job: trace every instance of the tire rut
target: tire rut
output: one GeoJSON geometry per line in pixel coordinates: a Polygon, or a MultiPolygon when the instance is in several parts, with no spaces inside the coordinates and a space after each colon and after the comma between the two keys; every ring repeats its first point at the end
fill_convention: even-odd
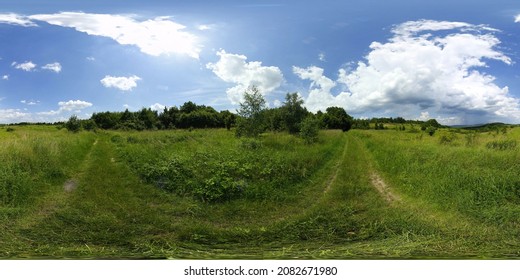
{"type": "Polygon", "coordinates": [[[392,203],[396,202],[401,201],[401,197],[393,192],[389,186],[384,181],[379,174],[374,171],[373,171],[370,176],[370,180],[373,186],[388,203],[392,203]]]}

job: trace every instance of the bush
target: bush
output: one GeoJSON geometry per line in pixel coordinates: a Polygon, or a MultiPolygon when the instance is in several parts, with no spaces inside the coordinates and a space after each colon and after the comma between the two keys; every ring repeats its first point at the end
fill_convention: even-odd
{"type": "Polygon", "coordinates": [[[493,141],[489,142],[486,144],[486,148],[490,149],[501,150],[510,150],[515,149],[517,145],[517,141],[515,140],[496,140],[498,141],[493,141]]]}
{"type": "Polygon", "coordinates": [[[429,135],[432,136],[434,135],[437,129],[437,128],[433,126],[429,126],[426,130],[429,135]]]}
{"type": "Polygon", "coordinates": [[[87,120],[85,120],[82,125],[84,129],[88,131],[92,131],[96,129],[97,127],[96,123],[91,119],[87,120]]]}
{"type": "Polygon", "coordinates": [[[314,143],[318,141],[318,137],[320,126],[320,120],[314,117],[310,116],[309,116],[302,121],[301,126],[300,137],[308,144],[314,143]]]}
{"type": "Polygon", "coordinates": [[[69,132],[70,131],[76,133],[80,131],[81,129],[81,121],[77,118],[78,117],[74,115],[69,118],[69,119],[65,124],[65,126],[69,132]]]}
{"type": "Polygon", "coordinates": [[[259,140],[250,138],[248,139],[244,139],[240,142],[240,146],[245,149],[252,150],[256,150],[262,147],[262,143],[259,140]]]}
{"type": "Polygon", "coordinates": [[[454,143],[457,139],[457,138],[456,134],[452,132],[452,133],[446,135],[442,135],[439,140],[439,143],[445,145],[449,145],[454,143]]]}

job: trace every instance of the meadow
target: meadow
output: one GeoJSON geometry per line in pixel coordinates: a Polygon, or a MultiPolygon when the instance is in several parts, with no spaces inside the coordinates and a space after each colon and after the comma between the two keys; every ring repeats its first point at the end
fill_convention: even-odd
{"type": "Polygon", "coordinates": [[[100,259],[185,258],[210,259],[221,258],[318,259],[493,258],[519,258],[520,239],[520,145],[520,127],[491,131],[442,128],[431,137],[427,132],[407,126],[404,131],[390,127],[385,130],[322,130],[317,143],[308,144],[298,137],[285,133],[263,133],[259,139],[236,138],[232,130],[212,129],[145,131],[84,131],[72,133],[54,126],[0,126],[0,258],[100,259]]]}

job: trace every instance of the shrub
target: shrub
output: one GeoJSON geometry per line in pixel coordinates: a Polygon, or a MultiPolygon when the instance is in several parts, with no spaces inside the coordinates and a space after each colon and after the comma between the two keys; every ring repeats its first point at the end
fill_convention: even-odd
{"type": "Polygon", "coordinates": [[[453,143],[457,138],[456,134],[455,133],[451,133],[447,135],[446,134],[441,136],[439,140],[439,143],[443,145],[448,145],[453,143]]]}
{"type": "Polygon", "coordinates": [[[437,128],[433,126],[429,126],[426,130],[429,135],[432,136],[434,135],[437,129],[437,128]]]}
{"type": "Polygon", "coordinates": [[[248,139],[242,139],[241,143],[240,141],[240,146],[245,149],[252,150],[256,150],[262,147],[262,143],[259,140],[251,138],[246,138],[248,139]]]}
{"type": "Polygon", "coordinates": [[[318,137],[320,126],[320,120],[314,117],[310,116],[309,116],[302,121],[301,126],[300,136],[304,141],[305,143],[309,144],[314,143],[318,141],[318,137]]]}
{"type": "Polygon", "coordinates": [[[510,150],[515,149],[517,145],[517,141],[515,140],[495,140],[497,141],[492,141],[487,143],[486,146],[486,148],[490,149],[501,150],[510,150]]]}
{"type": "Polygon", "coordinates": [[[69,118],[69,119],[65,124],[65,126],[69,132],[70,131],[76,133],[80,131],[81,127],[81,121],[77,118],[78,117],[74,115],[69,118]]]}
{"type": "Polygon", "coordinates": [[[88,131],[92,131],[96,129],[97,127],[96,123],[91,119],[89,119],[84,121],[82,126],[83,126],[84,129],[88,131]]]}

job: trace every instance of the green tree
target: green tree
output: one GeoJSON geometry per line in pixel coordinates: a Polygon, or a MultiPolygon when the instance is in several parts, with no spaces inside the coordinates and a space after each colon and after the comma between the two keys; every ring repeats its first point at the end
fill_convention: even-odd
{"type": "Polygon", "coordinates": [[[85,130],[90,131],[95,130],[97,128],[96,123],[91,119],[87,119],[89,120],[84,120],[82,124],[82,126],[85,130]]]}
{"type": "Polygon", "coordinates": [[[256,86],[250,86],[244,93],[244,102],[240,103],[239,108],[237,111],[239,117],[237,121],[237,127],[236,134],[239,138],[241,136],[252,137],[258,137],[264,128],[262,113],[266,108],[266,102],[259,90],[256,86]]]}
{"type": "Polygon", "coordinates": [[[81,129],[81,122],[77,117],[76,115],[72,115],[69,119],[65,124],[66,129],[69,131],[76,133],[80,131],[81,129]]]}
{"type": "Polygon", "coordinates": [[[288,132],[292,134],[298,133],[300,130],[300,126],[305,117],[308,115],[308,111],[303,105],[304,101],[296,92],[294,93],[287,93],[284,104],[281,108],[284,125],[288,132]]]}
{"type": "Polygon", "coordinates": [[[326,112],[323,117],[323,121],[325,126],[329,129],[342,129],[343,131],[347,131],[351,129],[353,120],[351,116],[346,113],[345,109],[338,107],[330,107],[326,109],[326,112]]]}
{"type": "Polygon", "coordinates": [[[321,121],[317,118],[311,115],[309,116],[308,116],[301,122],[301,126],[300,137],[308,144],[314,143],[318,141],[318,136],[321,124],[321,121]]]}

